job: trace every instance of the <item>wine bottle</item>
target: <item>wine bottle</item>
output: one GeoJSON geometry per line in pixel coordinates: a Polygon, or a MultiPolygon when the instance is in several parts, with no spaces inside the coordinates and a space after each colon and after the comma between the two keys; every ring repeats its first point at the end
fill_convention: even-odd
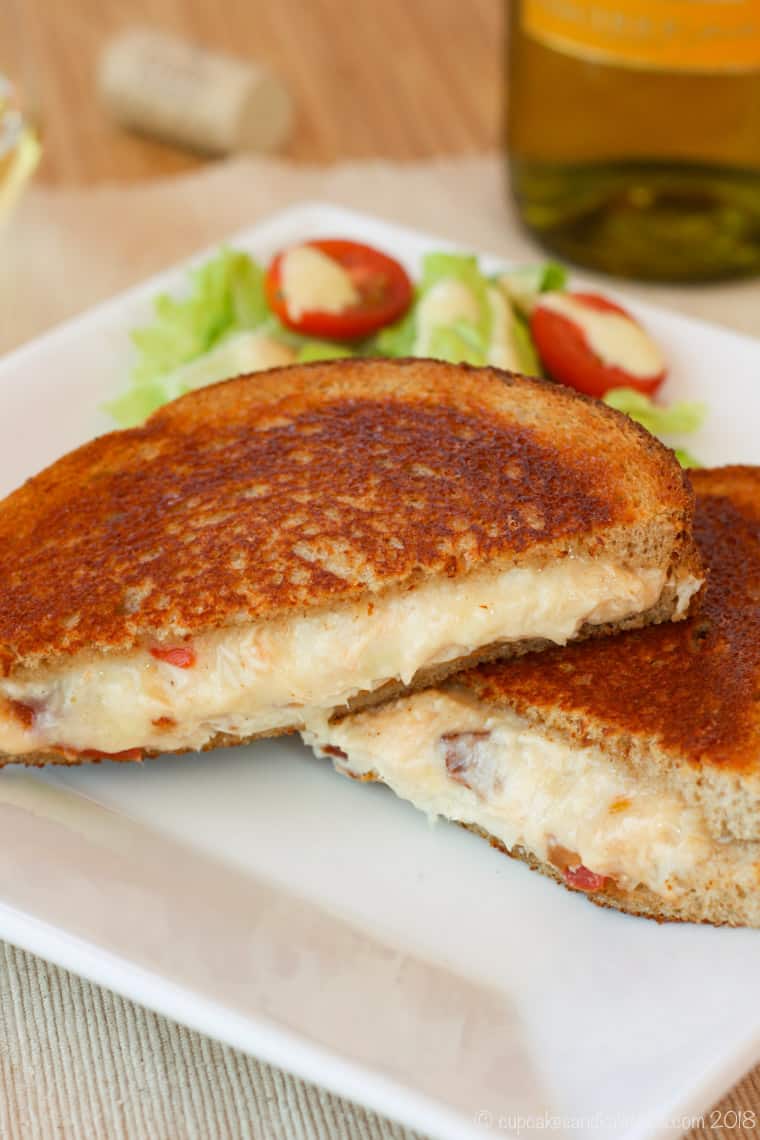
{"type": "Polygon", "coordinates": [[[760,273],[760,0],[511,0],[508,32],[506,121],[511,187],[522,220],[544,245],[573,262],[621,276],[658,280],[708,280],[760,273]]]}

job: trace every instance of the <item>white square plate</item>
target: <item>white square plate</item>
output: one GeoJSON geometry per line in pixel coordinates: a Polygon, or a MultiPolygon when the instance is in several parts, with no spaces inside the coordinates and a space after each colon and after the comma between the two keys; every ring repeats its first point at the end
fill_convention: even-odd
{"type": "MultiPolygon", "coordinates": [[[[0,775],[0,935],[177,1020],[338,1091],[436,1137],[460,1140],[550,1127],[553,1134],[643,1140],[680,1133],[760,1056],[760,932],[658,925],[598,909],[494,852],[484,842],[450,825],[433,827],[384,788],[354,785],[289,739],[213,754],[28,774],[10,768],[0,775]]],[[[75,445],[110,427],[98,406],[123,387],[129,360],[128,330],[146,319],[157,291],[182,288],[187,266],[180,266],[24,347],[0,362],[0,494],[75,445]]],[[[664,347],[672,368],[666,396],[702,399],[711,407],[706,428],[689,446],[707,463],[760,462],[760,343],[656,309],[630,303],[664,347]]],[[[422,252],[451,244],[330,206],[308,205],[290,210],[230,240],[262,259],[289,242],[315,236],[350,236],[379,245],[416,270],[422,252]]]]}

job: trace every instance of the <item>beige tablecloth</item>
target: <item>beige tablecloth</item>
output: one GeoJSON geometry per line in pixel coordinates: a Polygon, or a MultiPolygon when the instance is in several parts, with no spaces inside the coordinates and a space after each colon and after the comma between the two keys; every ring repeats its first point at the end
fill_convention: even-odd
{"type": "MultiPolygon", "coordinates": [[[[183,1140],[211,1138],[273,1140],[412,1140],[413,1134],[354,1105],[183,1028],[12,947],[0,944],[0,1137],[4,1140],[118,1140],[183,1140]]],[[[312,198],[359,208],[510,257],[535,257],[536,249],[517,228],[504,196],[500,159],[490,156],[396,166],[374,161],[321,169],[268,160],[242,160],[210,166],[198,175],[128,189],[108,188],[87,191],[34,189],[0,239],[0,352],[5,350],[150,273],[289,204],[312,198]]],[[[760,332],[760,284],[746,283],[715,287],[630,289],[662,303],[751,333],[760,332]]],[[[723,1127],[697,1129],[700,1140],[744,1134],[732,1125],[731,1110],[760,1109],[760,1067],[721,1104],[723,1127]]]]}

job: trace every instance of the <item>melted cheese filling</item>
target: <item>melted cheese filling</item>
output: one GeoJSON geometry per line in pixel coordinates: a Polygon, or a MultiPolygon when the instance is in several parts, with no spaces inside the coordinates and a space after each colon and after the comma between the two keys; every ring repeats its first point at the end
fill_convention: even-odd
{"type": "Polygon", "coordinates": [[[701,813],[670,793],[646,786],[613,766],[598,749],[577,747],[544,737],[511,711],[492,711],[470,699],[428,690],[332,724],[312,722],[303,733],[304,741],[321,753],[326,745],[346,755],[331,755],[337,770],[359,778],[375,774],[399,796],[428,814],[480,827],[509,847],[521,846],[543,862],[555,861],[558,847],[575,854],[583,865],[597,874],[613,878],[620,889],[629,890],[642,883],[665,898],[674,898],[688,888],[689,875],[715,853],[716,845],[707,832],[701,813]]]}
{"type": "MultiPolygon", "coordinates": [[[[374,690],[392,679],[410,683],[418,670],[456,659],[501,639],[545,638],[561,645],[574,636],[582,624],[616,621],[649,608],[660,598],[666,574],[658,569],[632,570],[601,561],[567,558],[542,568],[510,568],[499,573],[478,571],[460,579],[430,580],[412,591],[398,591],[366,602],[319,613],[228,628],[203,635],[192,642],[197,663],[186,669],[154,658],[145,647],[127,654],[101,654],[75,658],[66,667],[0,679],[0,751],[18,755],[47,746],[115,753],[134,748],[162,750],[199,749],[221,732],[243,737],[300,724],[343,705],[359,692],[374,690]],[[27,726],[6,707],[4,715],[2,697],[33,710],[32,723],[27,726]]],[[[695,580],[680,596],[683,609],[699,583],[695,580]]]]}

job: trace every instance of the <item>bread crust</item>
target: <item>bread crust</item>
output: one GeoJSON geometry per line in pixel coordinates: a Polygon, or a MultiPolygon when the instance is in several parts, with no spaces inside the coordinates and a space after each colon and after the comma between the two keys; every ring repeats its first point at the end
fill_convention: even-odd
{"type": "Polygon", "coordinates": [[[117,652],[244,622],[371,599],[387,590],[410,589],[432,575],[458,576],[487,565],[500,570],[529,557],[548,561],[581,554],[662,567],[695,560],[691,537],[692,495],[671,453],[626,417],[559,386],[506,373],[423,360],[392,361],[367,359],[298,366],[242,377],[189,394],[161,409],[141,428],[104,435],[58,461],[0,503],[0,674],[56,663],[82,651],[117,652]]]}

